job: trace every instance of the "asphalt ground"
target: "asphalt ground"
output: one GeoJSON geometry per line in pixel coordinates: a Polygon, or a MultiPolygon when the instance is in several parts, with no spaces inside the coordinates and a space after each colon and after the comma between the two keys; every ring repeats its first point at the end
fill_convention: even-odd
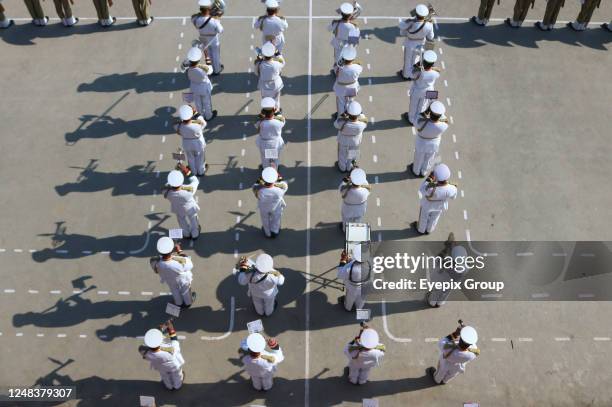
{"type": "MultiPolygon", "coordinates": [[[[473,400],[484,405],[610,405],[612,393],[606,384],[611,372],[603,363],[610,350],[609,302],[456,302],[435,311],[418,302],[371,303],[373,322],[387,348],[387,357],[366,386],[352,387],[343,376],[343,344],[358,332],[355,317],[335,305],[342,286],[332,278],[344,240],[336,226],[340,218],[337,188],[342,176],[334,168],[336,141],[330,117],[335,108],[331,75],[332,52],[326,27],[336,5],[285,0],[282,14],[289,16],[282,102],[287,122],[281,172],[290,183],[281,237],[264,240],[250,186],[257,177],[258,154],[252,126],[259,102],[255,76],[248,72],[261,37],[250,28],[251,17],[261,14],[261,5],[254,1],[232,2],[223,23],[222,56],[226,71],[214,80],[213,106],[220,112],[206,133],[209,171],[198,194],[203,235],[188,251],[193,255],[197,303],[176,322],[187,362],[185,386],[178,392],[167,392],[135,351],[145,331],[163,321],[168,294],[147,265],[157,238],[178,225],[159,192],[180,141],[171,129],[186,81],[176,70],[196,33],[183,18],[194,12],[190,2],[154,3],[155,22],[147,29],[134,26],[130,3],[115,4],[111,12],[120,19],[114,27],[104,30],[95,25],[93,6],[81,1],[74,8],[82,23],[70,30],[55,23],[39,29],[20,19],[12,29],[0,32],[0,75],[3,79],[0,177],[3,186],[0,249],[3,261],[0,300],[4,314],[0,321],[3,367],[0,371],[1,386],[26,386],[49,383],[77,386],[77,400],[63,405],[137,405],[139,395],[155,395],[159,405],[286,406],[360,405],[363,398],[377,398],[382,406],[450,406],[473,400]],[[258,317],[231,273],[238,255],[269,252],[288,280],[278,297],[280,309],[264,322],[266,334],[277,336],[286,355],[271,392],[253,391],[239,365],[236,351],[250,321],[258,317]],[[446,386],[434,386],[424,371],[436,362],[435,340],[453,330],[459,317],[479,329],[482,354],[459,379],[446,386]]],[[[441,157],[451,168],[461,191],[433,235],[418,237],[410,227],[418,212],[417,180],[405,171],[412,158],[413,135],[399,117],[408,107],[407,84],[394,76],[403,60],[394,15],[407,15],[412,4],[365,2],[359,58],[364,67],[358,99],[371,121],[362,143],[360,163],[374,187],[367,213],[374,240],[444,240],[450,231],[463,240],[610,240],[608,216],[612,193],[606,187],[609,164],[610,34],[594,26],[580,34],[563,28],[544,34],[528,25],[515,31],[496,20],[483,29],[457,19],[472,16],[477,6],[466,2],[440,2],[436,48],[445,66],[437,87],[453,121],[442,143],[441,157]]],[[[7,0],[8,17],[26,17],[23,3],[7,0]]],[[[572,20],[579,8],[572,3],[562,10],[559,20],[572,20]]],[[[610,4],[605,4],[593,15],[596,21],[610,20],[610,4]]],[[[493,11],[497,20],[510,15],[512,4],[502,4],[493,11]]],[[[527,18],[541,17],[544,5],[538,3],[527,18]]]]}

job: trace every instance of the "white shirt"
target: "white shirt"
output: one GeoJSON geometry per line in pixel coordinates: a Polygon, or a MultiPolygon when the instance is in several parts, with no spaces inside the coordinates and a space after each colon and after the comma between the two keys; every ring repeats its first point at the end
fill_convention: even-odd
{"type": "Polygon", "coordinates": [[[285,64],[284,60],[280,61],[272,59],[273,60],[264,60],[259,63],[256,68],[256,73],[259,77],[258,86],[260,90],[280,90],[283,86],[283,82],[280,74],[285,64]]]}
{"type": "Polygon", "coordinates": [[[156,269],[160,277],[160,281],[174,287],[187,285],[191,284],[193,277],[192,271],[193,267],[193,264],[190,257],[172,256],[172,258],[166,261],[161,259],[157,264],[156,269]],[[176,258],[180,258],[177,261],[176,258]],[[180,262],[182,260],[184,264],[180,262]]]}
{"type": "Polygon", "coordinates": [[[417,130],[421,129],[423,130],[418,131],[417,136],[423,139],[427,139],[429,140],[439,138],[448,128],[448,124],[440,121],[434,122],[428,119],[420,118],[417,122],[417,130]]]}
{"type": "Polygon", "coordinates": [[[280,35],[288,28],[288,24],[286,20],[281,18],[277,16],[262,16],[255,21],[253,28],[261,30],[264,36],[274,36],[276,37],[280,35]]]}
{"type": "MultiPolygon", "coordinates": [[[[343,203],[350,205],[360,205],[366,202],[371,192],[366,188],[362,187],[350,187],[343,198],[343,203]]],[[[342,194],[341,188],[346,185],[344,182],[340,184],[339,190],[342,194]]]]}
{"type": "MultiPolygon", "coordinates": [[[[343,146],[359,146],[361,142],[363,132],[367,126],[367,124],[360,120],[352,121],[346,119],[338,118],[334,123],[334,127],[338,129],[337,138],[339,144],[343,146]]],[[[365,116],[361,114],[360,118],[365,118],[365,116]]]]}
{"type": "Polygon", "coordinates": [[[374,367],[378,367],[382,362],[384,356],[384,352],[379,349],[357,350],[349,351],[350,343],[346,345],[345,344],[344,353],[348,360],[350,366],[358,368],[367,369],[374,367]]]}
{"type": "Polygon", "coordinates": [[[350,22],[334,20],[329,25],[327,29],[334,34],[334,39],[331,41],[337,44],[348,41],[349,33],[357,27],[354,24],[350,22]]]}
{"type": "Polygon", "coordinates": [[[436,80],[440,77],[440,73],[432,69],[428,70],[423,70],[413,82],[412,85],[411,91],[418,91],[433,90],[436,80]]]}
{"type": "Polygon", "coordinates": [[[177,131],[181,137],[185,140],[198,139],[203,138],[203,130],[206,126],[206,123],[202,117],[200,117],[197,123],[190,121],[187,123],[182,123],[184,122],[179,123],[177,127],[177,131]]]}
{"type": "Polygon", "coordinates": [[[356,82],[358,86],[358,81],[359,77],[363,70],[362,66],[356,63],[352,63],[340,67],[337,73],[336,78],[335,84],[344,86],[351,85],[356,82]]]}
{"type": "Polygon", "coordinates": [[[187,76],[190,81],[190,87],[193,93],[204,93],[211,90],[211,83],[208,77],[208,73],[212,73],[212,68],[208,67],[209,72],[207,72],[199,66],[194,67],[190,67],[187,71],[187,76]]]}
{"type": "MultiPolygon", "coordinates": [[[[285,202],[283,198],[287,191],[288,185],[284,182],[279,183],[285,185],[285,189],[279,187],[275,185],[270,187],[262,187],[258,190],[257,194],[258,200],[258,209],[265,211],[272,211],[276,210],[280,206],[285,207],[285,202]]],[[[275,184],[279,184],[278,182],[275,184]]]]}
{"type": "Polygon", "coordinates": [[[240,272],[238,276],[239,285],[248,285],[249,289],[248,291],[252,297],[261,298],[266,298],[275,296],[278,292],[278,286],[284,285],[285,277],[281,274],[277,276],[271,273],[262,273],[257,270],[246,272],[240,272]]]}
{"type": "MultiPolygon", "coordinates": [[[[456,371],[464,372],[466,364],[473,360],[478,356],[469,350],[463,351],[459,349],[454,349],[451,353],[451,349],[444,349],[444,345],[450,344],[454,343],[445,337],[438,342],[438,346],[440,353],[441,368],[442,367],[449,370],[456,371]],[[445,358],[443,357],[450,352],[448,357],[445,358]]],[[[473,344],[470,348],[475,347],[473,344]]]]}
{"type": "Polygon", "coordinates": [[[278,350],[262,351],[261,354],[274,357],[274,362],[270,362],[260,357],[254,358],[249,355],[244,356],[242,359],[245,371],[252,377],[260,377],[271,376],[277,371],[277,365],[283,361],[284,359],[283,353],[281,347],[278,350]]]}
{"type": "Polygon", "coordinates": [[[442,185],[444,186],[428,187],[427,181],[424,181],[419,189],[421,196],[421,205],[433,210],[446,210],[448,206],[448,201],[451,199],[455,199],[457,195],[457,187],[451,184],[442,185]]]}
{"type": "Polygon", "coordinates": [[[145,354],[145,359],[149,361],[151,368],[163,373],[178,371],[184,363],[180,350],[180,346],[177,340],[171,340],[171,344],[173,349],[172,353],[164,350],[160,350],[156,352],[150,351],[145,354]]]}
{"type": "Polygon", "coordinates": [[[204,43],[205,46],[210,43],[210,45],[219,45],[219,34],[223,33],[223,27],[219,19],[215,18],[210,18],[210,19],[203,28],[198,28],[203,26],[210,16],[204,16],[200,15],[192,18],[192,22],[198,31],[200,36],[200,40],[204,43]]]}
{"type": "Polygon", "coordinates": [[[166,197],[171,203],[171,211],[180,216],[188,216],[196,214],[200,209],[194,198],[199,182],[196,176],[191,176],[189,179],[190,183],[185,186],[191,187],[191,191],[180,188],[176,190],[169,190],[166,197]]]}
{"type": "Polygon", "coordinates": [[[367,269],[362,273],[362,263],[357,262],[353,260],[343,266],[339,266],[338,269],[337,278],[343,280],[344,285],[359,286],[369,281],[370,277],[369,273],[367,269]]]}
{"type": "Polygon", "coordinates": [[[286,122],[273,118],[269,119],[265,118],[267,119],[262,119],[256,123],[256,126],[259,130],[259,137],[263,140],[269,140],[279,138],[282,136],[282,130],[286,122]]]}
{"type": "Polygon", "coordinates": [[[416,21],[416,19],[410,19],[406,20],[402,20],[399,25],[400,31],[400,35],[406,37],[406,42],[411,41],[424,42],[425,38],[426,39],[433,42],[434,36],[434,28],[431,22],[420,21],[416,21]],[[425,24],[423,28],[419,30],[423,24],[425,24]]]}

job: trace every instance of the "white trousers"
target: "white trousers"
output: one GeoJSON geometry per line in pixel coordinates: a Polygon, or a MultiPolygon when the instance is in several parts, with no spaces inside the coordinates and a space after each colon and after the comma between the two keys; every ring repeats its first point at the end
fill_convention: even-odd
{"type": "Polygon", "coordinates": [[[251,376],[252,383],[253,387],[257,390],[269,390],[272,388],[273,384],[273,376],[271,375],[267,375],[262,377],[256,376],[251,376]]]}
{"type": "Polygon", "coordinates": [[[183,231],[183,237],[190,237],[195,238],[199,236],[199,224],[198,217],[197,213],[193,215],[181,215],[177,214],[177,218],[179,225],[183,231]]]}
{"type": "Polygon", "coordinates": [[[358,160],[360,155],[359,146],[338,145],[338,166],[341,171],[350,171],[353,169],[352,160],[358,160]],[[354,157],[355,158],[349,158],[354,157]]]}
{"type": "Polygon", "coordinates": [[[418,225],[417,228],[420,233],[424,233],[426,232],[430,233],[434,231],[441,216],[442,212],[441,210],[431,210],[421,206],[420,208],[418,225]]]}
{"type": "Polygon", "coordinates": [[[175,371],[163,372],[159,372],[162,381],[166,388],[170,390],[177,389],[181,389],[183,382],[183,373],[182,369],[175,371]]]}
{"type": "Polygon", "coordinates": [[[209,92],[201,93],[197,93],[193,92],[193,100],[196,106],[196,110],[204,115],[205,120],[210,120],[212,117],[212,106],[211,93],[209,92]]]}
{"type": "Polygon", "coordinates": [[[205,151],[203,142],[199,139],[187,140],[183,140],[182,146],[186,156],[189,166],[196,175],[203,175],[205,172],[205,151]]]}
{"type": "Polygon", "coordinates": [[[346,106],[355,99],[353,98],[355,97],[337,96],[336,97],[337,114],[339,115],[343,114],[346,110],[346,106]]]}
{"type": "Polygon", "coordinates": [[[269,316],[273,313],[275,300],[276,295],[268,297],[251,297],[256,311],[259,315],[264,315],[269,316]]]}
{"type": "Polygon", "coordinates": [[[427,109],[428,105],[428,101],[425,97],[427,89],[411,89],[410,94],[409,105],[409,109],[408,113],[409,119],[414,125],[416,125],[419,114],[423,112],[427,109]]]}
{"type": "Polygon", "coordinates": [[[281,224],[281,219],[283,211],[283,205],[278,205],[277,209],[271,210],[266,210],[260,209],[260,214],[263,228],[266,236],[270,237],[272,233],[279,233],[281,224]]]}
{"type": "Polygon", "coordinates": [[[403,69],[402,74],[405,78],[414,78],[412,71],[412,69],[418,58],[419,57],[421,48],[424,45],[420,42],[414,41],[408,41],[404,43],[404,65],[403,69]]]}
{"type": "Polygon", "coordinates": [[[355,304],[357,309],[362,309],[365,303],[365,294],[363,294],[361,286],[355,286],[349,283],[345,285],[346,291],[344,303],[345,309],[350,312],[355,304]]]}
{"type": "MultiPolygon", "coordinates": [[[[215,44],[216,41],[213,41],[206,49],[206,53],[211,60],[214,73],[219,73],[221,69],[220,50],[220,43],[215,44]]],[[[200,37],[200,42],[202,42],[202,48],[205,47],[208,42],[207,37],[200,37]]]]}
{"type": "Polygon", "coordinates": [[[438,360],[438,366],[436,370],[434,375],[434,379],[438,384],[443,383],[447,383],[453,379],[457,376],[463,372],[459,369],[450,367],[442,360],[438,360]]]}
{"type": "Polygon", "coordinates": [[[353,366],[349,363],[349,372],[348,376],[351,383],[356,384],[363,384],[367,383],[371,368],[361,368],[353,366]]]}
{"type": "Polygon", "coordinates": [[[416,176],[426,175],[432,171],[436,153],[435,151],[420,150],[416,147],[415,149],[412,170],[416,176]]]}
{"type": "Polygon", "coordinates": [[[174,300],[175,305],[180,306],[184,304],[187,305],[192,305],[192,298],[191,285],[180,285],[176,284],[178,285],[169,286],[174,300]]]}

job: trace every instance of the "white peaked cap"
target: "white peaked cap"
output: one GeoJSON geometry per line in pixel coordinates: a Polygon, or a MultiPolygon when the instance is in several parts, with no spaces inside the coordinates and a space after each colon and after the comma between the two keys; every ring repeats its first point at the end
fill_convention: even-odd
{"type": "Polygon", "coordinates": [[[438,101],[433,101],[435,102],[432,102],[429,108],[431,112],[435,114],[440,116],[444,114],[446,110],[445,107],[442,102],[438,101]]]}
{"type": "Polygon", "coordinates": [[[447,165],[443,164],[438,164],[434,169],[434,174],[437,181],[446,181],[450,178],[451,174],[450,170],[447,165]]]}
{"type": "Polygon", "coordinates": [[[167,181],[170,186],[174,187],[178,187],[182,185],[183,185],[184,180],[184,176],[181,172],[177,170],[173,170],[168,174],[167,181]]]}
{"type": "Polygon", "coordinates": [[[279,2],[276,0],[266,0],[265,5],[268,8],[278,8],[279,6],[279,2]]]}
{"type": "Polygon", "coordinates": [[[158,329],[149,329],[146,333],[144,337],[144,342],[147,347],[151,348],[155,348],[160,347],[163,341],[163,333],[158,329]]]}
{"type": "Polygon", "coordinates": [[[270,109],[275,108],[275,101],[273,98],[269,97],[264,97],[261,101],[261,108],[264,109],[270,109]]]}
{"type": "Polygon", "coordinates": [[[416,6],[415,10],[417,15],[421,17],[427,17],[429,14],[429,9],[426,5],[422,4],[420,4],[416,6]]]}
{"type": "Polygon", "coordinates": [[[198,5],[201,7],[212,7],[212,0],[199,0],[198,5]]]}
{"type": "Polygon", "coordinates": [[[194,113],[192,107],[188,105],[182,105],[179,109],[179,115],[181,120],[188,120],[192,118],[194,113]]]}
{"type": "Polygon", "coordinates": [[[262,172],[262,176],[263,180],[267,183],[273,183],[277,181],[278,177],[278,173],[276,169],[272,167],[266,167],[262,172]]]}
{"type": "Polygon", "coordinates": [[[341,56],[344,60],[351,61],[355,59],[357,55],[357,51],[355,47],[351,46],[347,46],[342,49],[341,56]]]}
{"type": "Polygon", "coordinates": [[[169,237],[165,237],[165,236],[158,239],[157,244],[157,249],[160,254],[167,254],[171,253],[174,247],[174,241],[169,237]]]}
{"type": "Polygon", "coordinates": [[[347,112],[349,115],[356,116],[360,115],[362,112],[362,106],[356,101],[352,101],[348,104],[347,108],[347,112]]]}
{"type": "Polygon", "coordinates": [[[275,55],[276,49],[274,45],[270,42],[266,42],[262,47],[261,50],[262,54],[266,57],[271,57],[275,55]]]}
{"type": "Polygon", "coordinates": [[[352,258],[357,261],[360,262],[362,261],[362,255],[361,244],[354,246],[352,250],[352,258]]]}
{"type": "Polygon", "coordinates": [[[196,62],[201,60],[203,54],[201,49],[197,47],[192,47],[188,52],[187,56],[188,60],[192,62],[196,62]]]}
{"type": "Polygon", "coordinates": [[[265,339],[261,334],[257,333],[253,333],[248,336],[246,341],[248,349],[253,352],[258,353],[262,352],[265,348],[266,347],[266,343],[265,339]]]}
{"type": "Polygon", "coordinates": [[[273,260],[271,256],[267,254],[264,253],[259,255],[256,260],[256,269],[262,273],[266,273],[272,270],[273,268],[273,260]]]}
{"type": "Polygon", "coordinates": [[[360,336],[360,343],[364,348],[372,349],[379,345],[379,334],[373,329],[370,328],[363,330],[360,336]]]}
{"type": "Polygon", "coordinates": [[[434,51],[430,50],[428,50],[424,52],[423,57],[424,61],[432,64],[436,62],[437,60],[437,55],[434,51]]]}
{"type": "Polygon", "coordinates": [[[351,182],[355,185],[363,185],[367,184],[367,180],[365,171],[364,170],[360,168],[355,168],[357,169],[352,170],[350,174],[350,178],[351,182]]]}
{"type": "Polygon", "coordinates": [[[478,336],[477,332],[473,327],[469,326],[466,326],[461,329],[460,333],[460,337],[463,342],[470,345],[474,345],[476,344],[478,340],[478,336]]]}
{"type": "Polygon", "coordinates": [[[354,11],[354,6],[347,2],[341,4],[340,9],[341,13],[345,15],[349,15],[353,13],[354,11]]]}

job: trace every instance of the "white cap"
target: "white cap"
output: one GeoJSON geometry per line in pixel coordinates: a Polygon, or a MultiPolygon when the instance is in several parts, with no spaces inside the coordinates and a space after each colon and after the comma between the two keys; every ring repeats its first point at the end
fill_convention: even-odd
{"type": "Polygon", "coordinates": [[[182,185],[183,185],[184,180],[184,176],[181,172],[177,170],[172,170],[168,175],[167,180],[168,184],[172,187],[178,187],[182,185]]]}
{"type": "Polygon", "coordinates": [[[265,3],[266,8],[272,9],[280,7],[279,6],[279,2],[276,0],[266,0],[265,3]]]}
{"type": "Polygon", "coordinates": [[[192,118],[194,113],[192,107],[188,105],[182,105],[179,109],[179,115],[181,120],[188,120],[192,118]]]}
{"type": "Polygon", "coordinates": [[[415,10],[417,15],[421,17],[427,17],[429,14],[429,9],[426,5],[422,4],[420,4],[416,6],[415,10]]]}
{"type": "Polygon", "coordinates": [[[270,97],[264,97],[261,101],[261,108],[264,109],[270,109],[275,108],[275,106],[276,104],[274,99],[270,97]]]}
{"type": "Polygon", "coordinates": [[[357,55],[357,51],[355,47],[351,46],[347,46],[342,49],[341,56],[344,60],[351,61],[355,59],[357,55]]]}
{"type": "Polygon", "coordinates": [[[201,60],[203,54],[201,49],[197,47],[192,47],[188,52],[187,56],[188,60],[192,62],[196,62],[201,60]]]}
{"type": "Polygon", "coordinates": [[[373,329],[369,328],[364,330],[363,330],[360,336],[360,343],[364,348],[372,349],[379,345],[379,334],[373,329]]]}
{"type": "Polygon", "coordinates": [[[352,250],[352,258],[357,261],[360,262],[362,261],[362,255],[361,244],[354,246],[352,250]]]}
{"type": "Polygon", "coordinates": [[[442,102],[438,101],[435,101],[430,104],[429,108],[432,113],[440,116],[444,114],[446,110],[445,111],[445,107],[442,102]]]}
{"type": "Polygon", "coordinates": [[[356,101],[352,101],[348,104],[347,108],[347,112],[349,115],[356,116],[360,115],[362,112],[362,108],[360,104],[356,101]]]}
{"type": "Polygon", "coordinates": [[[253,352],[258,353],[262,352],[265,348],[266,347],[266,343],[265,339],[261,334],[257,333],[253,333],[248,336],[246,341],[248,349],[253,352]]]}
{"type": "Polygon", "coordinates": [[[434,174],[437,181],[446,181],[450,178],[451,174],[450,170],[448,166],[444,164],[438,164],[434,169],[434,174]]]}
{"type": "Polygon", "coordinates": [[[342,3],[340,7],[340,12],[345,15],[349,15],[353,13],[354,11],[354,7],[350,3],[344,2],[346,3],[342,3]]]}
{"type": "Polygon", "coordinates": [[[163,339],[163,333],[158,329],[149,329],[146,333],[144,337],[144,342],[147,347],[152,348],[157,348],[162,345],[163,339]]]}
{"type": "Polygon", "coordinates": [[[198,4],[200,8],[201,7],[212,7],[212,0],[199,0],[198,4]]]}
{"type": "Polygon", "coordinates": [[[478,340],[478,336],[477,332],[473,327],[469,326],[466,326],[461,329],[460,333],[460,337],[463,342],[470,345],[474,345],[476,344],[478,340]]]}
{"type": "Polygon", "coordinates": [[[267,254],[264,253],[259,255],[256,260],[256,269],[262,273],[266,273],[272,270],[273,268],[273,260],[271,256],[267,254]]]}
{"type": "Polygon", "coordinates": [[[167,254],[171,253],[175,245],[173,240],[169,237],[164,236],[157,240],[157,249],[160,254],[167,254]]]}
{"type": "Polygon", "coordinates": [[[437,61],[437,55],[434,51],[430,50],[428,50],[423,53],[423,58],[425,62],[433,64],[434,63],[437,61]]]}
{"type": "Polygon", "coordinates": [[[350,178],[351,182],[355,185],[366,185],[367,181],[366,174],[364,170],[360,168],[355,168],[357,169],[352,170],[350,174],[350,178]]]}
{"type": "Polygon", "coordinates": [[[275,55],[276,49],[274,45],[270,42],[266,42],[262,47],[261,50],[262,54],[266,57],[271,57],[275,55]]]}
{"type": "Polygon", "coordinates": [[[267,183],[273,183],[277,181],[278,177],[278,173],[276,169],[272,167],[266,167],[262,172],[262,176],[263,180],[267,183]]]}

